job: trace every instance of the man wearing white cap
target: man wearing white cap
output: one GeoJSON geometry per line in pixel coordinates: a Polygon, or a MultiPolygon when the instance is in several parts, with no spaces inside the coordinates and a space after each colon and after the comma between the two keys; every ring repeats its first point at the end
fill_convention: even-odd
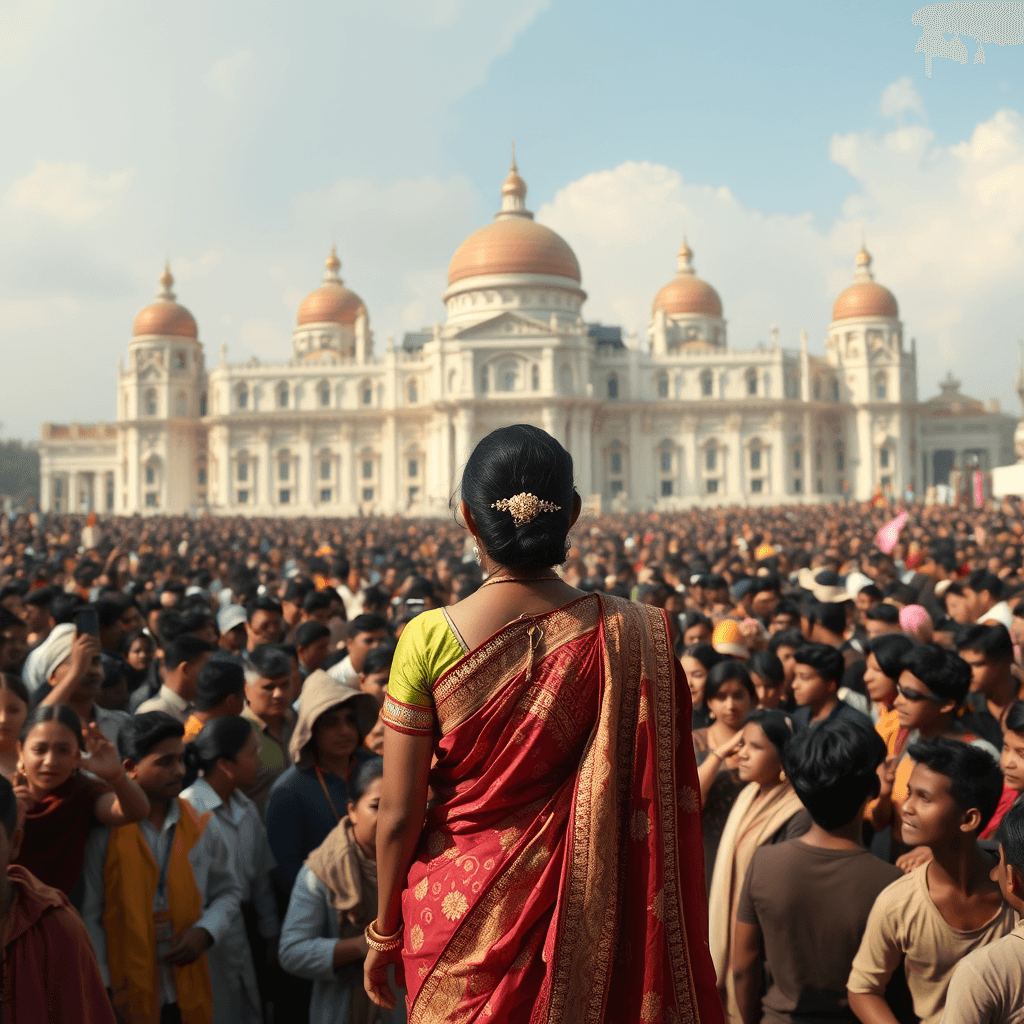
{"type": "Polygon", "coordinates": [[[217,614],[217,622],[220,633],[219,646],[231,654],[240,655],[245,650],[247,635],[245,627],[247,620],[247,612],[242,605],[230,604],[222,607],[217,614]]]}

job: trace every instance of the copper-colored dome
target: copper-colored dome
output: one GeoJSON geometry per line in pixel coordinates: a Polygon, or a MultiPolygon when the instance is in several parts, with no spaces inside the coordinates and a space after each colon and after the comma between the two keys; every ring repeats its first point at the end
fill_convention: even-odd
{"type": "Polygon", "coordinates": [[[188,309],[176,302],[174,293],[171,289],[174,279],[166,265],[164,271],[160,278],[161,288],[156,301],[140,311],[133,322],[133,336],[156,335],[173,336],[198,339],[198,329],[196,321],[188,309]]]}
{"type": "Polygon", "coordinates": [[[875,316],[897,318],[898,314],[897,301],[890,290],[874,281],[870,268],[873,259],[863,244],[855,259],[857,270],[854,283],[842,292],[835,301],[832,312],[833,321],[850,318],[875,316]]]}
{"type": "Polygon", "coordinates": [[[336,249],[332,246],[331,253],[325,263],[326,270],[322,285],[305,297],[299,307],[296,321],[299,326],[312,323],[334,323],[342,325],[354,325],[361,312],[365,312],[365,305],[359,296],[343,285],[338,275],[341,265],[336,253],[336,249]]]}
{"type": "Polygon", "coordinates": [[[848,318],[869,316],[898,317],[898,307],[895,297],[886,287],[872,281],[854,283],[839,295],[833,306],[832,317],[834,321],[848,318]]]}
{"type": "Polygon", "coordinates": [[[300,305],[297,315],[297,325],[319,322],[329,322],[348,325],[354,324],[361,310],[365,308],[359,296],[341,284],[326,284],[307,295],[300,305]]]}
{"type": "Polygon", "coordinates": [[[581,279],[580,267],[573,251],[557,233],[527,217],[519,216],[501,217],[471,234],[458,248],[451,261],[448,271],[448,285],[463,279],[485,275],[508,274],[531,274],[564,277],[579,283],[581,279]]]}
{"type": "Polygon", "coordinates": [[[652,314],[660,308],[668,315],[679,315],[697,313],[720,318],[722,314],[722,303],[717,291],[709,284],[695,275],[691,261],[693,255],[685,238],[678,255],[678,271],[676,277],[662,288],[657,294],[652,305],[652,314]]]}

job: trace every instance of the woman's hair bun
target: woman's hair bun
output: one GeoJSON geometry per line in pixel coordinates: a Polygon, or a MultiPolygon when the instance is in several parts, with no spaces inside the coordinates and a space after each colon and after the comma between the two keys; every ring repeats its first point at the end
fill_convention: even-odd
{"type": "Polygon", "coordinates": [[[464,470],[461,493],[471,512],[488,555],[497,563],[511,568],[530,569],[551,567],[565,562],[567,533],[576,498],[571,455],[554,437],[537,427],[525,423],[496,429],[481,440],[472,452],[464,470]],[[517,526],[513,511],[492,507],[521,494],[532,495],[538,500],[559,507],[554,511],[538,511],[529,521],[517,526]]]}

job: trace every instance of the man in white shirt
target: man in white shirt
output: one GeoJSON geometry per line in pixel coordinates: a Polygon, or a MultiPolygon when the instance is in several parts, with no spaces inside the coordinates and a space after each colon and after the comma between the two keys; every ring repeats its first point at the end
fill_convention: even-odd
{"type": "Polygon", "coordinates": [[[212,644],[190,634],[185,634],[166,644],[164,648],[164,682],[156,695],[139,705],[136,715],[161,710],[184,725],[193,710],[192,703],[195,699],[199,674],[215,648],[212,644]]]}
{"type": "Polygon", "coordinates": [[[1009,604],[1003,597],[1005,590],[1003,582],[999,577],[985,569],[977,569],[971,573],[963,585],[964,597],[968,603],[974,621],[978,624],[1003,624],[1009,632],[1013,623],[1012,611],[1009,604]]]}

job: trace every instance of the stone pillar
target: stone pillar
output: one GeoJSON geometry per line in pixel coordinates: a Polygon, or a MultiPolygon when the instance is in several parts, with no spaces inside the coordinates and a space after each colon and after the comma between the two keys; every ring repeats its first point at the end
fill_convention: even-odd
{"type": "Polygon", "coordinates": [[[45,513],[53,510],[53,473],[48,467],[41,472],[40,481],[40,511],[45,513]]]}
{"type": "Polygon", "coordinates": [[[456,456],[455,463],[456,475],[460,474],[466,463],[471,452],[473,421],[473,411],[471,406],[463,405],[458,410],[455,423],[456,431],[456,456]]]}
{"type": "Polygon", "coordinates": [[[270,507],[273,502],[273,468],[271,456],[270,435],[268,431],[260,433],[257,459],[251,475],[253,480],[253,501],[270,507]],[[258,478],[262,476],[262,482],[258,478]]]}
{"type": "Polygon", "coordinates": [[[650,455],[645,449],[644,442],[641,432],[640,413],[630,412],[628,421],[629,447],[627,459],[628,472],[629,504],[630,509],[646,508],[651,503],[647,485],[650,455]]]}

